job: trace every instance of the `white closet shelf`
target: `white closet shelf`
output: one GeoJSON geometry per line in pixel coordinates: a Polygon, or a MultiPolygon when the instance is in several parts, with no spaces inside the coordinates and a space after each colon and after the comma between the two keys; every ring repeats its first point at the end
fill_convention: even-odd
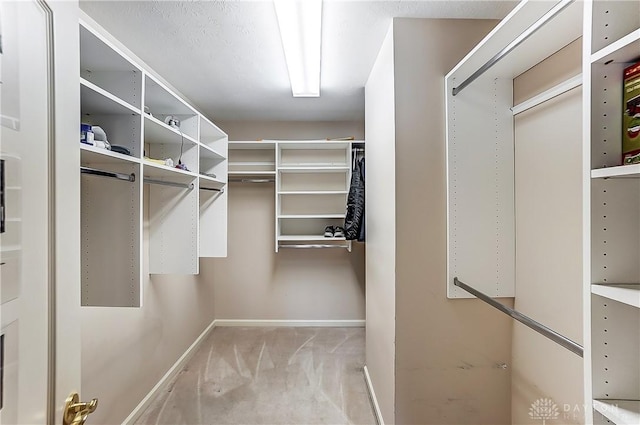
{"type": "Polygon", "coordinates": [[[177,96],[166,86],[150,74],[145,73],[145,100],[144,104],[149,107],[150,113],[158,115],[170,115],[197,116],[197,112],[181,99],[177,96]]]}
{"type": "MultiPolygon", "coordinates": [[[[145,125],[144,142],[154,144],[175,144],[179,145],[182,143],[180,131],[177,130],[154,117],[144,113],[146,122],[145,125]]],[[[182,134],[185,140],[185,143],[198,144],[197,141],[183,132],[182,134]]]]}
{"type": "Polygon", "coordinates": [[[283,167],[278,167],[278,171],[285,173],[339,173],[337,172],[343,173],[348,172],[351,168],[348,166],[324,166],[294,167],[287,166],[283,167]]]}
{"type": "Polygon", "coordinates": [[[608,62],[619,63],[628,63],[638,59],[640,56],[640,29],[637,29],[629,34],[606,47],[592,54],[591,59],[591,63],[599,63],[603,64],[608,62]]]}
{"type": "Polygon", "coordinates": [[[122,154],[105,149],[100,148],[80,143],[81,157],[81,165],[100,164],[111,164],[134,163],[140,163],[140,159],[135,157],[122,154]]]}
{"type": "Polygon", "coordinates": [[[595,410],[617,425],[634,425],[640,423],[640,400],[593,400],[593,406],[595,410]]]}
{"type": "Polygon", "coordinates": [[[249,171],[239,170],[230,170],[229,172],[228,170],[228,175],[233,176],[244,176],[242,175],[251,176],[275,176],[276,172],[274,171],[257,171],[253,170],[249,171]]]}
{"type": "MultiPolygon", "coordinates": [[[[306,149],[315,150],[332,149],[330,150],[343,149],[347,149],[350,142],[336,141],[329,141],[323,140],[315,141],[312,140],[308,141],[278,141],[281,150],[288,150],[292,149],[297,150],[304,150],[306,149]]],[[[270,141],[272,143],[274,142],[270,141]]]]}
{"type": "Polygon", "coordinates": [[[81,69],[89,71],[101,70],[106,70],[110,72],[141,72],[141,69],[130,61],[122,51],[108,44],[104,37],[90,29],[84,21],[80,20],[80,49],[81,69]]]}
{"type": "Polygon", "coordinates": [[[340,241],[344,241],[347,239],[344,237],[325,237],[322,235],[278,235],[278,241],[283,242],[290,242],[294,241],[307,242],[327,242],[340,241]]]}
{"type": "Polygon", "coordinates": [[[83,115],[90,114],[119,115],[127,115],[140,114],[140,110],[87,80],[80,78],[81,94],[81,111],[83,115]]]}
{"type": "Polygon", "coordinates": [[[200,156],[201,158],[217,160],[222,160],[226,159],[226,157],[215,150],[206,145],[200,144],[200,156]]]}
{"type": "Polygon", "coordinates": [[[251,141],[229,141],[229,149],[242,150],[275,150],[275,143],[266,141],[265,142],[251,141]]]}
{"type": "Polygon", "coordinates": [[[207,188],[219,189],[223,187],[226,183],[224,181],[214,178],[202,175],[199,176],[200,180],[200,187],[207,188]]]}
{"type": "Polygon", "coordinates": [[[195,173],[154,163],[147,161],[143,161],[143,174],[145,178],[162,179],[168,179],[166,180],[182,183],[188,183],[193,181],[197,176],[195,173]]]}
{"type": "Polygon", "coordinates": [[[205,117],[201,115],[200,118],[200,142],[205,145],[207,145],[223,140],[228,136],[222,130],[210,121],[205,117]]]}
{"type": "Polygon", "coordinates": [[[275,166],[275,162],[273,161],[230,161],[229,164],[230,168],[232,166],[275,166]]]}
{"type": "Polygon", "coordinates": [[[640,178],[640,164],[632,164],[630,165],[626,165],[596,169],[591,171],[591,178],[640,178]]]}
{"type": "Polygon", "coordinates": [[[283,214],[278,216],[279,219],[343,219],[347,216],[344,214],[283,214]]]}
{"type": "Polygon", "coordinates": [[[609,285],[593,284],[590,291],[594,294],[638,308],[640,308],[640,284],[621,284],[609,285]]]}
{"type": "Polygon", "coordinates": [[[348,194],[348,190],[338,190],[334,191],[328,190],[317,190],[315,191],[280,191],[278,195],[344,195],[348,194]]]}

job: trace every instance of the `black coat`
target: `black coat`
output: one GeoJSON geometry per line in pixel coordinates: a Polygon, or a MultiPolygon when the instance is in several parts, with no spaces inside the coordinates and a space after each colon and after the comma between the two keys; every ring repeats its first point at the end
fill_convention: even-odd
{"type": "Polygon", "coordinates": [[[360,161],[356,161],[354,169],[351,178],[351,183],[347,201],[347,208],[345,220],[345,235],[347,240],[358,240],[364,223],[365,201],[364,161],[364,157],[360,161]]]}

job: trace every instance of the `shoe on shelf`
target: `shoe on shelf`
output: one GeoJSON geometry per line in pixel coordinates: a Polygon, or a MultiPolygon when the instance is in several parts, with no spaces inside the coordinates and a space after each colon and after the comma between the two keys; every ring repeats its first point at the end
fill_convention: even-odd
{"type": "Polygon", "coordinates": [[[332,226],[326,226],[324,232],[324,237],[334,237],[334,227],[332,226]]]}
{"type": "Polygon", "coordinates": [[[339,237],[337,238],[345,237],[344,228],[339,226],[336,226],[334,230],[334,237],[339,237]]]}

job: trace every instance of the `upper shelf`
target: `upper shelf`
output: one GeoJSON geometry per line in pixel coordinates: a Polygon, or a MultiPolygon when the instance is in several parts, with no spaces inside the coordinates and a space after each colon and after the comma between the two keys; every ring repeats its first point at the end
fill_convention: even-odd
{"type": "Polygon", "coordinates": [[[282,167],[278,167],[278,171],[285,173],[333,173],[342,172],[340,173],[348,172],[351,168],[348,166],[286,166],[282,167]]]}
{"type": "Polygon", "coordinates": [[[555,2],[523,0],[446,76],[452,87],[456,87],[486,64],[498,54],[506,49],[513,48],[507,55],[484,73],[485,78],[492,79],[512,79],[519,75],[578,38],[582,36],[582,2],[565,0],[555,2]],[[523,35],[528,29],[544,19],[545,15],[556,7],[561,7],[565,4],[569,4],[526,39],[523,35]]]}
{"type": "Polygon", "coordinates": [[[80,54],[80,62],[81,70],[94,72],[95,71],[135,72],[139,72],[142,70],[126,58],[123,53],[118,51],[115,47],[110,45],[99,35],[95,33],[87,27],[85,23],[80,22],[79,32],[80,54]]]}
{"type": "MultiPolygon", "coordinates": [[[[278,141],[278,145],[281,150],[293,149],[298,150],[302,150],[309,149],[313,150],[334,149],[346,149],[350,146],[350,142],[339,141],[321,140],[310,140],[308,141],[278,141]]],[[[273,143],[275,141],[268,141],[273,143]]]]}
{"type": "Polygon", "coordinates": [[[202,158],[216,160],[222,160],[226,159],[225,156],[221,154],[215,150],[206,145],[201,144],[200,147],[200,157],[202,158]]]}
{"type": "Polygon", "coordinates": [[[207,146],[212,148],[217,147],[218,143],[219,142],[227,140],[227,135],[222,130],[209,120],[206,117],[200,116],[200,143],[207,146]]]}
{"type": "Polygon", "coordinates": [[[593,54],[591,58],[591,63],[630,63],[639,59],[640,57],[640,29],[638,29],[593,54]]]}
{"type": "Polygon", "coordinates": [[[640,308],[640,284],[612,285],[604,285],[594,284],[592,287],[592,293],[616,301],[638,308],[640,308]]]}
{"type": "MultiPolygon", "coordinates": [[[[154,117],[144,113],[145,119],[145,128],[144,139],[145,143],[166,144],[182,144],[181,135],[180,131],[168,125],[154,117]]],[[[182,137],[187,141],[193,144],[197,144],[196,140],[182,132],[182,137]]]]}
{"type": "Polygon", "coordinates": [[[90,114],[105,114],[124,115],[139,114],[140,110],[134,107],[110,93],[94,84],[86,80],[81,78],[80,82],[81,86],[81,112],[83,115],[90,114]]]}
{"type": "Polygon", "coordinates": [[[595,169],[591,171],[591,178],[640,178],[640,164],[631,164],[629,165],[624,165],[620,166],[610,167],[595,169]]]}
{"type": "Polygon", "coordinates": [[[149,74],[145,74],[145,100],[144,105],[148,107],[152,115],[193,116],[197,115],[196,111],[180,98],[176,95],[162,83],[149,74]]]}
{"type": "Polygon", "coordinates": [[[271,141],[229,141],[228,143],[229,149],[240,150],[275,150],[275,142],[271,141]]]}

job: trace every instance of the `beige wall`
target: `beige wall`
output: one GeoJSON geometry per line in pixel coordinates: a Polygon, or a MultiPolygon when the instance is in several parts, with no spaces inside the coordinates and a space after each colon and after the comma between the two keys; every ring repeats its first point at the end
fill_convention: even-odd
{"type": "MultiPolygon", "coordinates": [[[[216,319],[231,320],[364,320],[364,247],[356,242],[351,253],[344,250],[285,250],[275,253],[275,196],[273,184],[231,183],[229,187],[228,257],[221,259],[202,259],[201,264],[201,276],[208,282],[213,282],[215,289],[214,299],[216,319]]],[[[364,140],[363,122],[221,122],[220,126],[229,136],[230,140],[286,139],[320,139],[351,136],[364,140]]]]}
{"type": "Polygon", "coordinates": [[[396,258],[395,166],[394,68],[393,59],[393,27],[390,27],[366,84],[365,93],[366,104],[365,111],[367,145],[366,158],[366,208],[367,244],[366,271],[367,275],[366,324],[366,363],[384,424],[394,424],[395,383],[395,323],[396,307],[395,302],[396,258]]]}
{"type": "Polygon", "coordinates": [[[158,275],[148,276],[149,257],[148,230],[148,191],[145,197],[144,265],[143,304],[141,308],[122,308],[82,307],[82,396],[87,399],[99,397],[99,408],[91,415],[91,422],[98,424],[113,424],[122,422],[157,383],[169,369],[214,319],[213,283],[198,276],[158,275]]]}
{"type": "Polygon", "coordinates": [[[444,75],[494,27],[496,21],[394,19],[396,130],[396,385],[396,424],[510,424],[510,409],[511,319],[478,300],[446,299],[446,192],[444,114],[444,75]]]}
{"type": "MultiPolygon", "coordinates": [[[[582,340],[582,189],[581,150],[582,141],[581,108],[581,89],[578,88],[518,115],[515,120],[516,235],[516,309],[581,344],[582,340]]],[[[539,398],[551,398],[560,407],[561,417],[553,423],[579,424],[584,420],[582,410],[573,410],[583,405],[583,364],[581,358],[523,326],[515,325],[513,331],[512,424],[532,424],[540,422],[529,418],[529,407],[539,398]]],[[[519,102],[581,72],[581,43],[577,41],[514,80],[514,99],[519,102]]]]}
{"type": "Polygon", "coordinates": [[[216,121],[216,124],[229,135],[229,140],[234,140],[238,141],[247,140],[276,140],[280,139],[285,140],[297,139],[308,140],[320,140],[330,138],[354,137],[358,140],[364,140],[364,121],[337,121],[333,122],[319,121],[216,121]]]}

